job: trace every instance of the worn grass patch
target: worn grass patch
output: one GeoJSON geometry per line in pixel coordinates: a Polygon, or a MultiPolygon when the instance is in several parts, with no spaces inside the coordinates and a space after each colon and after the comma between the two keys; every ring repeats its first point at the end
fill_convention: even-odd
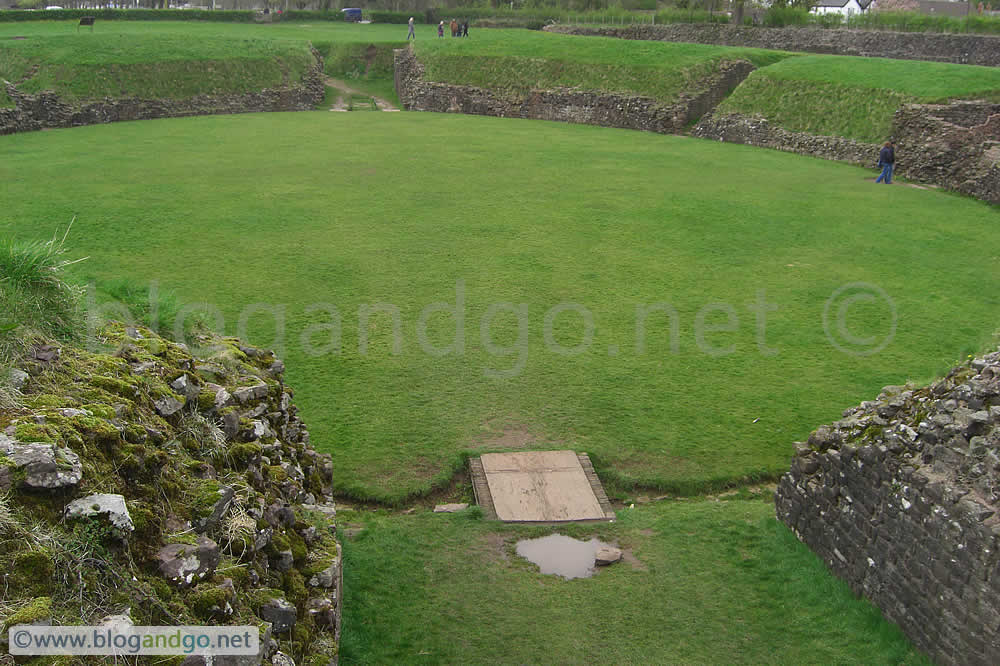
{"type": "Polygon", "coordinates": [[[755,72],[720,105],[717,114],[730,112],[764,117],[787,129],[821,135],[840,136],[871,142],[883,140],[890,134],[893,114],[905,103],[935,103],[958,99],[1000,100],[1000,72],[995,68],[939,63],[839,56],[810,55],[790,58],[755,72]]]}
{"type": "Polygon", "coordinates": [[[873,171],[751,147],[568,124],[449,115],[320,112],[159,120],[1,137],[0,234],[20,240],[47,239],[51,221],[76,217],[71,250],[92,259],[74,268],[79,278],[150,280],[185,304],[212,303],[226,330],[280,351],[315,446],[333,454],[339,492],[393,503],[448,481],[466,452],[480,450],[507,425],[531,431],[530,448],[571,448],[589,453],[606,483],[622,493],[636,483],[675,492],[698,491],[745,479],[773,477],[787,468],[793,442],[886,385],[930,378],[992,342],[1000,315],[997,208],[943,193],[869,184],[873,171]],[[879,287],[870,300],[837,289],[858,281],[879,287]],[[855,355],[849,341],[867,339],[877,354],[855,355]],[[461,354],[455,345],[457,310],[462,313],[461,354]]]}
{"type": "Polygon", "coordinates": [[[462,514],[397,516],[341,513],[341,521],[361,520],[367,529],[344,543],[345,600],[341,659],[346,664],[405,663],[492,663],[502,653],[504,663],[540,663],[648,664],[657,663],[774,663],[849,664],[929,664],[869,602],[855,599],[847,585],[831,576],[820,561],[773,517],[773,505],[764,501],[661,503],[623,511],[617,524],[563,526],[554,531],[583,539],[594,536],[629,549],[636,561],[617,564],[588,579],[567,580],[539,574],[536,567],[511,552],[517,540],[549,534],[554,529],[489,523],[462,514]]]}

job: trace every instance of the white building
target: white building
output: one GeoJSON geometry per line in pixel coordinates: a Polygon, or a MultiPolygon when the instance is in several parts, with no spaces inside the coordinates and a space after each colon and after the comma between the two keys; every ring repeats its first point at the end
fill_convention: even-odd
{"type": "Polygon", "coordinates": [[[820,0],[812,10],[813,13],[820,14],[840,14],[846,18],[847,17],[865,12],[870,6],[873,0],[820,0]]]}

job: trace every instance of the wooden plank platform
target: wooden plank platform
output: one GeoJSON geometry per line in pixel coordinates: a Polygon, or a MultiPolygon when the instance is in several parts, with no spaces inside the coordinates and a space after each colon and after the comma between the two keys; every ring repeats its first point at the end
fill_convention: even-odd
{"type": "Polygon", "coordinates": [[[470,460],[470,469],[477,501],[482,508],[485,517],[510,522],[563,522],[613,520],[615,516],[601,484],[587,455],[565,450],[509,453],[490,453],[470,460]]]}

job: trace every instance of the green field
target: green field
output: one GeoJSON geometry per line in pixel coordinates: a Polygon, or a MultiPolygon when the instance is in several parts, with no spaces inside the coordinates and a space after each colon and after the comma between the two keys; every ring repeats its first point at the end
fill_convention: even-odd
{"type": "Polygon", "coordinates": [[[887,384],[931,378],[965,355],[991,344],[1000,316],[1000,273],[989,250],[1000,242],[996,208],[950,195],[906,187],[874,188],[865,169],[748,147],[577,125],[429,114],[335,114],[319,112],[148,121],[3,137],[1,233],[21,239],[45,238],[76,215],[70,247],[90,260],[74,267],[79,278],[128,279],[175,292],[183,302],[217,306],[226,330],[280,350],[316,447],[333,454],[339,492],[396,503],[448,481],[468,452],[507,447],[511,438],[530,448],[569,447],[589,452],[612,491],[638,484],[668,491],[696,492],[749,478],[773,477],[787,468],[793,442],[887,384]],[[824,305],[844,285],[859,282],[878,286],[896,309],[895,333],[882,350],[867,357],[840,352],[826,336],[871,351],[892,331],[892,309],[883,296],[831,304],[824,328],[824,305]],[[342,324],[339,344],[332,339],[333,307],[342,324]],[[457,336],[455,309],[465,316],[457,336]]]}
{"type": "Polygon", "coordinates": [[[765,117],[786,129],[824,135],[842,136],[873,142],[884,140],[890,133],[893,113],[905,103],[942,103],[955,99],[975,99],[1000,100],[1000,69],[996,68],[938,63],[840,56],[806,55],[787,59],[755,72],[720,105],[718,113],[732,112],[765,117]]]}
{"type": "Polygon", "coordinates": [[[585,540],[595,536],[631,550],[639,563],[621,562],[588,579],[565,580],[538,572],[536,567],[513,553],[516,540],[546,535],[551,529],[487,523],[465,515],[446,516],[424,513],[406,517],[341,512],[340,524],[352,521],[366,529],[344,543],[345,570],[344,625],[340,662],[346,664],[756,664],[929,664],[869,603],[855,599],[846,585],[830,576],[823,564],[774,519],[770,502],[744,501],[660,503],[623,511],[615,525],[561,527],[558,531],[585,540]]]}

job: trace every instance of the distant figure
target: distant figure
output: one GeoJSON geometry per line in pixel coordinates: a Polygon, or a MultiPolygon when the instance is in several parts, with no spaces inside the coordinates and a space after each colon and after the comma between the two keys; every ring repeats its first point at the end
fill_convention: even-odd
{"type": "Polygon", "coordinates": [[[408,23],[408,30],[407,41],[412,37],[415,41],[414,22],[414,18],[410,16],[408,23]]]}
{"type": "Polygon", "coordinates": [[[443,20],[439,22],[438,31],[438,36],[439,38],[443,38],[444,32],[444,24],[443,20]]]}
{"type": "Polygon", "coordinates": [[[465,20],[463,24],[462,25],[462,36],[464,37],[468,37],[468,26],[469,28],[468,20],[465,20]]]}
{"type": "Polygon", "coordinates": [[[453,38],[457,36],[459,30],[457,21],[454,19],[452,19],[450,24],[451,32],[453,38]]]}
{"type": "Polygon", "coordinates": [[[883,182],[886,184],[891,184],[894,165],[894,142],[890,140],[886,142],[879,152],[879,161],[878,165],[882,170],[875,182],[878,183],[883,182]]]}

